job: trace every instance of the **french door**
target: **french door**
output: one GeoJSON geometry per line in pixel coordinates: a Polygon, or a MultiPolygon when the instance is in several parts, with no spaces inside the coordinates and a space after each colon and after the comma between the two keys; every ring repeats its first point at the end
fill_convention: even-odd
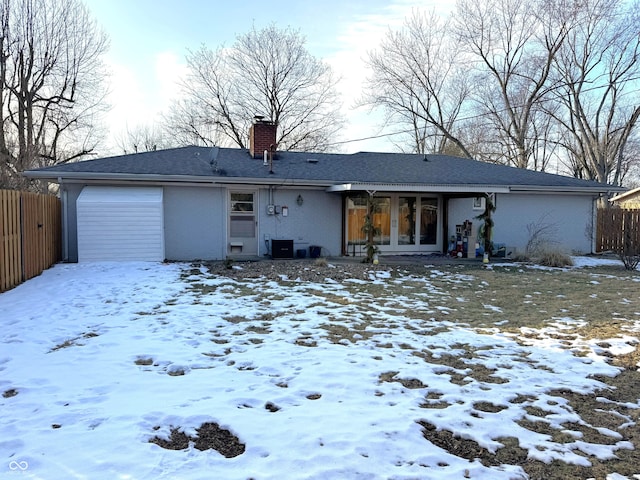
{"type": "MultiPolygon", "coordinates": [[[[411,194],[376,194],[372,200],[372,221],[375,228],[374,240],[381,252],[431,252],[440,250],[439,219],[439,198],[430,196],[411,194]]],[[[347,252],[360,254],[366,242],[366,235],[363,230],[367,213],[367,198],[368,194],[347,196],[347,252]]]]}

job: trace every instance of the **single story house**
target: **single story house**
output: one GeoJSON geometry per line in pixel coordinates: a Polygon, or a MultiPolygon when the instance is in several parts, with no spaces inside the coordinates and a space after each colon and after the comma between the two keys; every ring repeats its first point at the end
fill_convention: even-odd
{"type": "Polygon", "coordinates": [[[622,190],[617,187],[569,177],[538,172],[443,155],[362,152],[351,154],[332,154],[276,151],[275,146],[275,124],[257,119],[251,128],[249,149],[192,146],[88,160],[24,172],[27,177],[59,183],[63,214],[63,258],[68,262],[127,260],[216,260],[228,258],[363,255],[366,237],[362,230],[369,196],[373,196],[376,240],[381,255],[443,253],[455,249],[474,257],[478,230],[487,194],[495,201],[493,244],[507,246],[509,251],[524,251],[533,227],[544,225],[547,236],[552,231],[553,243],[571,253],[591,253],[594,249],[596,202],[622,190]]]}
{"type": "Polygon", "coordinates": [[[638,187],[627,191],[611,198],[610,200],[612,204],[621,208],[633,210],[640,209],[640,187],[638,187]]]}

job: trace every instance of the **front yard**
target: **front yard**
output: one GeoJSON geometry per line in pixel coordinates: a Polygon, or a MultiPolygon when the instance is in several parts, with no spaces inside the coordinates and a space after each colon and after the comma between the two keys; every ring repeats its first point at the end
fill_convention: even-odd
{"type": "Polygon", "coordinates": [[[640,273],[624,271],[621,263],[585,266],[563,270],[513,264],[479,265],[325,265],[308,262],[289,263],[285,275],[272,265],[267,276],[254,263],[235,266],[137,263],[57,266],[0,297],[0,478],[235,479],[378,479],[497,479],[640,478],[640,353],[640,273]]]}

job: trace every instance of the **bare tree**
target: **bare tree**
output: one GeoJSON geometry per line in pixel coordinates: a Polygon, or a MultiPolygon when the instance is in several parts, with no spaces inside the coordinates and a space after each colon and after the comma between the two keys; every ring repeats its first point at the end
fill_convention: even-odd
{"type": "Polygon", "coordinates": [[[400,148],[420,152],[431,150],[475,157],[480,160],[543,171],[565,164],[576,177],[619,184],[626,178],[631,180],[638,162],[635,148],[639,141],[636,125],[640,117],[637,90],[640,79],[640,3],[621,0],[458,0],[454,21],[448,22],[436,16],[414,12],[400,31],[388,33],[378,50],[368,56],[372,71],[365,103],[385,109],[388,125],[400,126],[407,136],[399,138],[400,148]]]}
{"type": "Polygon", "coordinates": [[[636,129],[633,136],[629,140],[625,148],[624,155],[624,159],[621,165],[621,171],[620,184],[630,189],[636,188],[640,187],[640,137],[636,129]]]}
{"type": "Polygon", "coordinates": [[[634,138],[636,127],[640,114],[637,90],[640,76],[640,23],[639,4],[628,5],[621,0],[587,0],[580,2],[571,2],[572,8],[565,10],[564,14],[574,26],[560,54],[555,60],[555,69],[563,87],[557,91],[556,101],[564,108],[554,117],[562,127],[564,133],[561,144],[566,153],[572,173],[578,177],[617,184],[621,183],[629,166],[630,159],[626,154],[627,147],[634,138]]]}
{"type": "Polygon", "coordinates": [[[406,133],[406,143],[411,151],[418,153],[437,152],[446,152],[468,157],[473,156],[459,136],[456,121],[469,94],[469,88],[456,55],[457,51],[447,34],[449,26],[447,22],[433,12],[429,13],[414,11],[400,31],[389,31],[377,51],[369,52],[368,63],[372,73],[367,82],[367,92],[359,104],[383,108],[387,114],[387,124],[394,125],[406,133]]]}
{"type": "Polygon", "coordinates": [[[230,48],[219,48],[215,52],[204,46],[190,53],[187,57],[189,76],[183,84],[184,101],[176,102],[166,118],[169,128],[182,134],[184,139],[197,140],[199,144],[233,145],[246,149],[248,142],[248,132],[253,118],[258,114],[278,125],[278,150],[293,150],[326,151],[343,125],[335,79],[329,66],[311,55],[305,48],[305,40],[298,31],[289,28],[282,30],[272,25],[260,30],[254,29],[238,38],[230,48]]]}
{"type": "Polygon", "coordinates": [[[172,147],[176,146],[159,126],[150,124],[146,125],[139,125],[131,129],[128,126],[116,139],[116,143],[120,151],[125,154],[153,151],[172,147]]]}
{"type": "Polygon", "coordinates": [[[477,113],[483,113],[490,126],[486,130],[489,136],[486,146],[497,146],[486,151],[487,160],[508,164],[521,168],[544,169],[549,161],[549,151],[540,147],[540,135],[551,134],[548,123],[541,111],[542,103],[553,87],[551,74],[553,62],[567,35],[567,27],[560,16],[560,22],[551,3],[532,0],[491,0],[480,2],[476,0],[458,0],[455,30],[461,44],[469,54],[475,68],[477,113]]]}
{"type": "Polygon", "coordinates": [[[102,85],[105,75],[101,58],[107,47],[107,40],[80,0],[0,0],[0,18],[2,29],[0,36],[0,112],[2,127],[0,138],[0,170],[2,174],[2,187],[25,188],[30,184],[19,175],[23,170],[72,161],[91,152],[97,144],[95,127],[98,115],[104,110],[104,90],[102,85]]]}

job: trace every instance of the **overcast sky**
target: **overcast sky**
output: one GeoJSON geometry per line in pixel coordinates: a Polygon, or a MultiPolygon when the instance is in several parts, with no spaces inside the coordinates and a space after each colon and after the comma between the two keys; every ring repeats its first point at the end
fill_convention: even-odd
{"type": "MultiPolygon", "coordinates": [[[[307,40],[307,47],[311,54],[328,62],[343,79],[340,87],[349,124],[342,141],[374,136],[380,133],[375,116],[362,109],[353,109],[354,101],[361,93],[362,82],[367,74],[362,63],[366,52],[374,48],[388,30],[399,26],[414,8],[436,8],[444,12],[452,7],[452,0],[313,0],[245,0],[241,2],[214,0],[85,0],[88,7],[110,39],[110,49],[106,59],[111,75],[109,101],[112,107],[107,119],[113,136],[125,129],[152,122],[179,93],[175,82],[185,73],[185,55],[188,49],[196,49],[203,44],[213,49],[223,44],[232,44],[237,35],[248,32],[254,26],[259,29],[273,23],[283,28],[290,26],[301,31],[307,40]]],[[[391,151],[394,146],[385,139],[346,143],[343,151],[391,151]]]]}

